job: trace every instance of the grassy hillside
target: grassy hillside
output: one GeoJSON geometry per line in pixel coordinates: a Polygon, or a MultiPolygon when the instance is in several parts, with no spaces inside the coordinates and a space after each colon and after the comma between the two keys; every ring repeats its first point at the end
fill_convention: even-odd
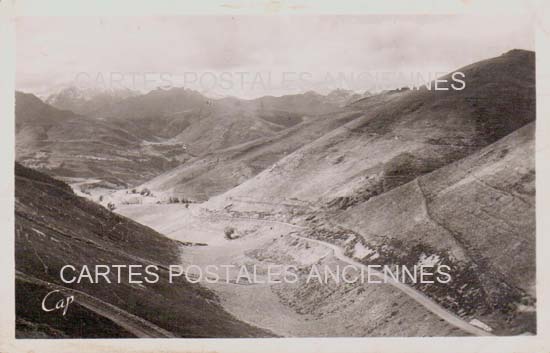
{"type": "Polygon", "coordinates": [[[276,204],[291,198],[323,204],[339,209],[344,209],[390,190],[413,179],[473,153],[535,119],[535,64],[533,52],[514,50],[499,57],[480,62],[460,69],[465,75],[466,87],[463,91],[408,90],[392,91],[365,98],[351,105],[350,109],[362,111],[360,117],[308,144],[277,162],[270,168],[218,198],[211,206],[223,206],[245,196],[276,204]]]}
{"type": "Polygon", "coordinates": [[[123,273],[121,285],[116,283],[116,273],[110,274],[112,284],[64,284],[59,277],[59,269],[67,263],[76,266],[100,264],[157,265],[163,267],[180,262],[181,243],[168,239],[149,228],[111,212],[100,206],[75,195],[67,185],[43,174],[16,164],[15,169],[15,230],[17,337],[132,337],[138,335],[161,337],[265,337],[271,334],[239,321],[223,310],[214,294],[200,286],[183,281],[169,285],[166,271],[160,271],[161,280],[154,284],[129,284],[127,274],[123,273]],[[42,298],[55,288],[75,295],[75,303],[69,309],[66,318],[59,312],[43,312],[40,305],[42,298]]]}
{"type": "Polygon", "coordinates": [[[464,159],[426,175],[384,194],[349,209],[336,217],[334,222],[361,235],[360,242],[364,246],[375,251],[363,260],[367,263],[417,263],[424,257],[433,257],[452,267],[453,280],[448,286],[426,286],[423,290],[440,300],[445,306],[461,311],[465,315],[475,313],[492,314],[495,321],[504,320],[517,324],[516,329],[535,330],[534,306],[536,293],[535,288],[535,176],[534,123],[531,123],[495,143],[464,159]]]}
{"type": "Polygon", "coordinates": [[[270,137],[261,138],[229,148],[210,153],[200,158],[194,159],[158,176],[142,185],[149,189],[196,200],[204,200],[227,191],[253,177],[282,158],[326,133],[357,117],[362,112],[345,111],[345,112],[325,114],[313,117],[306,117],[300,123],[281,131],[270,137]]]}
{"type": "Polygon", "coordinates": [[[312,229],[307,236],[338,243],[351,255],[363,252],[362,261],[368,264],[417,264],[432,260],[452,267],[453,281],[448,285],[422,285],[418,288],[452,311],[466,319],[481,317],[499,334],[516,334],[536,331],[535,308],[535,168],[534,164],[535,70],[533,52],[514,50],[499,57],[473,64],[458,70],[465,73],[467,86],[461,91],[397,90],[361,99],[349,107],[362,112],[361,116],[297,150],[258,175],[224,194],[211,199],[206,205],[213,209],[223,209],[238,216],[289,219],[305,222],[312,229]]]}

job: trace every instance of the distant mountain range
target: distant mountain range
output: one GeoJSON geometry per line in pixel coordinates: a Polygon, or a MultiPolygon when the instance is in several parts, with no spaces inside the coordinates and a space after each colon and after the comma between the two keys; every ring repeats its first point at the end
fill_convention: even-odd
{"type": "Polygon", "coordinates": [[[192,158],[260,139],[272,138],[317,115],[339,110],[341,105],[355,95],[350,91],[342,91],[326,97],[313,92],[279,97],[264,97],[252,100],[244,100],[228,97],[212,100],[195,91],[182,88],[158,89],[142,95],[129,90],[105,92],[80,90],[74,87],[69,87],[48,98],[45,103],[31,94],[16,92],[16,108],[17,160],[26,165],[60,177],[72,178],[76,177],[93,178],[106,182],[103,186],[112,187],[136,185],[149,179],[192,158]]]}
{"type": "Polygon", "coordinates": [[[126,88],[114,89],[109,89],[105,90],[97,88],[81,88],[73,86],[69,86],[50,95],[45,99],[45,103],[62,110],[70,110],[78,114],[84,115],[88,115],[98,110],[115,104],[129,97],[136,96],[140,93],[126,88]]]}
{"type": "Polygon", "coordinates": [[[169,143],[159,146],[146,144],[142,139],[112,124],[64,110],[59,110],[44,103],[34,95],[16,92],[16,159],[26,166],[47,172],[58,177],[77,178],[94,178],[99,180],[107,187],[116,188],[146,180],[165,170],[178,165],[180,161],[190,157],[181,143],[169,143]]]}
{"type": "Polygon", "coordinates": [[[336,113],[331,112],[295,126],[290,130],[281,132],[279,138],[270,138],[195,159],[153,179],[147,185],[159,191],[183,192],[206,199],[222,191],[232,190],[224,196],[253,195],[271,202],[293,197],[314,201],[320,199],[328,203],[347,207],[393,188],[472,153],[521,127],[535,119],[535,95],[534,52],[513,51],[501,56],[460,69],[468,78],[466,89],[459,91],[406,90],[386,92],[358,100],[336,113]],[[228,181],[225,190],[221,190],[222,180],[228,181]],[[209,183],[218,186],[209,193],[209,183]],[[261,171],[255,179],[249,177],[261,171]]]}

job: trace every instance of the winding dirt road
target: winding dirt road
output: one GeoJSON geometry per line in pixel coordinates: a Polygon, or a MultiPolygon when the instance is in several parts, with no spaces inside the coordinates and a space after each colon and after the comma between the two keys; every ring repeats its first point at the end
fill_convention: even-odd
{"type": "MultiPolygon", "coordinates": [[[[491,333],[473,325],[447,310],[421,292],[405,284],[396,281],[389,277],[386,282],[420,304],[429,311],[451,325],[475,336],[494,336],[491,333]]],[[[300,236],[292,233],[287,233],[288,236],[319,244],[332,250],[336,258],[343,262],[359,268],[365,268],[365,265],[345,255],[343,249],[333,244],[323,241],[300,236]]],[[[308,229],[308,227],[301,226],[277,220],[272,220],[238,216],[234,215],[217,215],[213,216],[218,220],[239,220],[255,222],[259,222],[267,224],[278,224],[286,226],[296,230],[308,229]]],[[[214,215],[205,216],[196,210],[191,210],[191,215],[196,218],[206,220],[214,215]]],[[[383,273],[369,269],[374,276],[384,279],[383,273]]],[[[173,233],[181,229],[177,227],[166,233],[173,233]]],[[[210,262],[213,256],[209,256],[210,262]]],[[[235,283],[229,283],[229,285],[235,285],[235,283]]]]}
{"type": "MultiPolygon", "coordinates": [[[[475,326],[466,321],[444,308],[421,292],[412,287],[397,281],[389,277],[386,282],[401,291],[431,312],[452,325],[464,331],[476,336],[495,336],[489,332],[475,326]]],[[[345,255],[343,249],[333,244],[319,240],[304,237],[290,233],[289,236],[311,242],[316,243],[329,248],[333,251],[335,257],[344,262],[359,268],[367,268],[367,266],[345,255]]],[[[268,223],[281,224],[297,229],[307,229],[307,227],[300,226],[282,221],[258,219],[245,217],[229,216],[225,217],[221,216],[221,218],[232,219],[237,219],[268,223]]],[[[376,271],[371,268],[369,272],[383,280],[385,276],[382,272],[376,271]]]]}
{"type": "MultiPolygon", "coordinates": [[[[386,282],[403,292],[410,297],[423,306],[428,310],[450,324],[471,334],[477,336],[494,336],[488,332],[470,324],[454,314],[445,309],[435,302],[419,291],[405,284],[396,281],[389,276],[386,281],[386,282]]],[[[330,243],[314,239],[304,237],[294,234],[288,234],[289,236],[322,245],[328,247],[333,250],[335,257],[344,262],[359,268],[367,268],[367,266],[344,255],[344,251],[339,247],[330,243]]],[[[385,277],[383,273],[370,268],[369,272],[381,279],[385,277]]]]}

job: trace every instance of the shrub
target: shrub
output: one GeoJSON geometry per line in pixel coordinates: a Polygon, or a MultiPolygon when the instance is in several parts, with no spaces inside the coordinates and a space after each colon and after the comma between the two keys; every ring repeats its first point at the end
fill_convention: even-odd
{"type": "Polygon", "coordinates": [[[224,231],[225,238],[231,240],[235,238],[233,237],[236,231],[237,230],[233,227],[232,227],[229,226],[225,228],[224,231]]]}
{"type": "Polygon", "coordinates": [[[172,204],[170,203],[180,203],[180,199],[177,197],[169,197],[168,202],[168,203],[172,204]]]}
{"type": "Polygon", "coordinates": [[[110,211],[114,211],[116,208],[115,204],[111,202],[110,201],[107,205],[107,207],[110,211]]]}

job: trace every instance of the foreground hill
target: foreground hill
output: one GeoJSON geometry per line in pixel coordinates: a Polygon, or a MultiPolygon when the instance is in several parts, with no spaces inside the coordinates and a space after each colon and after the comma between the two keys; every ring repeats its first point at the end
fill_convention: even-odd
{"type": "Polygon", "coordinates": [[[128,219],[110,212],[102,207],[75,195],[66,184],[40,173],[16,164],[15,169],[15,233],[17,337],[24,337],[174,337],[246,337],[271,336],[267,333],[237,320],[221,308],[215,295],[201,286],[184,281],[168,284],[165,271],[160,272],[161,279],[156,283],[129,284],[127,272],[122,272],[122,283],[117,285],[115,272],[108,276],[114,283],[90,284],[86,281],[79,284],[64,284],[59,277],[59,269],[68,263],[80,269],[82,265],[92,266],[96,264],[112,265],[116,264],[141,265],[156,264],[161,267],[179,263],[182,244],[164,237],[151,229],[128,219]],[[44,312],[41,308],[42,297],[56,288],[66,295],[73,294],[76,298],[64,317],[60,311],[44,312]]]}
{"type": "Polygon", "coordinates": [[[520,328],[534,332],[535,328],[534,305],[536,293],[535,286],[535,220],[535,124],[531,123],[495,143],[464,159],[426,175],[377,197],[350,208],[333,219],[334,222],[361,235],[360,242],[372,252],[364,259],[366,263],[415,263],[422,257],[450,265],[453,269],[453,282],[447,286],[423,288],[441,300],[445,306],[471,313],[476,312],[492,313],[496,316],[503,315],[521,332],[520,328]]]}
{"type": "Polygon", "coordinates": [[[16,159],[27,166],[61,177],[98,178],[114,186],[125,186],[149,179],[161,172],[178,164],[181,159],[189,158],[181,144],[166,144],[160,147],[144,143],[141,139],[125,130],[88,117],[81,116],[69,111],[59,110],[43,102],[34,95],[16,92],[15,114],[16,118],[16,159]]]}
{"type": "Polygon", "coordinates": [[[282,159],[266,170],[211,202],[212,207],[223,207],[229,203],[246,210],[246,204],[233,203],[235,199],[246,197],[275,204],[267,209],[275,209],[277,204],[293,198],[309,202],[318,202],[342,209],[388,191],[417,177],[437,169],[483,148],[535,119],[535,61],[533,52],[514,50],[500,56],[470,65],[459,70],[465,74],[466,87],[462,90],[439,91],[425,89],[392,91],[362,99],[351,105],[350,109],[362,111],[362,116],[308,144],[282,159]]]}

